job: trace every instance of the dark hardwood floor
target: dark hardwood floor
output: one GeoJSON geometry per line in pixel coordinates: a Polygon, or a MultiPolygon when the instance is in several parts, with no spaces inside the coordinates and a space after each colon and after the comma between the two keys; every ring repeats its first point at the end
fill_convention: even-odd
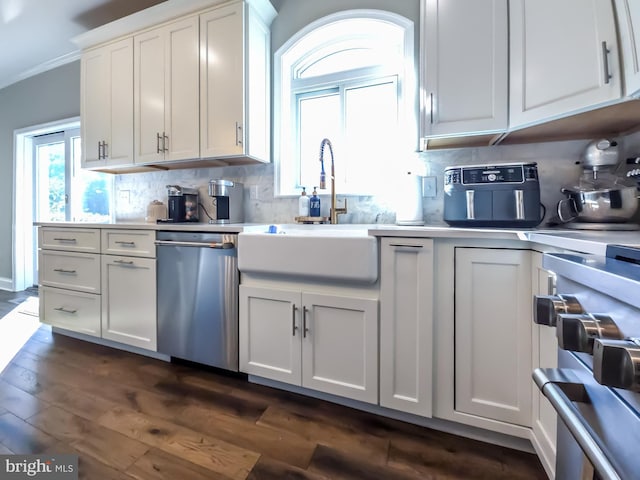
{"type": "MultiPolygon", "coordinates": [[[[447,479],[485,479],[489,480],[546,479],[544,471],[534,455],[495,446],[380,417],[337,405],[248,383],[245,379],[185,365],[171,364],[53,334],[47,326],[41,326],[0,375],[0,454],[77,453],[80,460],[80,478],[94,480],[139,479],[203,480],[208,479],[447,479]]],[[[5,295],[0,295],[0,304],[24,297],[5,295]]]]}

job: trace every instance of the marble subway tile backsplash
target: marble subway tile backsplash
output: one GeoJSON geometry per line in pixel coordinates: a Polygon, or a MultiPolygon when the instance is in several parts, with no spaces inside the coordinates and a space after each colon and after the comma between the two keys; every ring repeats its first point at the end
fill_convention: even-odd
{"type": "MultiPolygon", "coordinates": [[[[245,222],[256,223],[292,223],[297,213],[298,197],[274,197],[274,164],[177,170],[118,175],[116,179],[116,192],[129,190],[129,195],[116,195],[116,220],[121,221],[144,221],[147,205],[155,199],[167,202],[166,185],[173,184],[198,188],[200,193],[200,203],[213,215],[212,199],[208,195],[208,183],[211,179],[222,178],[240,182],[244,184],[244,200],[245,222]]],[[[440,150],[424,152],[417,157],[423,162],[427,176],[436,176],[436,196],[422,199],[425,223],[429,225],[443,225],[443,169],[450,165],[465,165],[531,161],[538,163],[542,201],[547,210],[543,224],[554,216],[556,203],[565,196],[560,193],[560,187],[576,182],[583,168],[579,164],[580,158],[589,140],[571,141],[440,150]]],[[[395,223],[395,210],[390,192],[382,192],[378,196],[348,196],[348,214],[339,216],[340,223],[395,223]]],[[[625,156],[638,156],[640,152],[640,133],[621,140],[621,150],[625,156]]],[[[329,195],[321,194],[323,215],[328,215],[329,195]]],[[[379,174],[386,177],[399,173],[380,170],[379,174]]],[[[339,206],[344,197],[338,192],[339,206]]],[[[208,218],[201,214],[201,221],[206,222],[208,218]]]]}

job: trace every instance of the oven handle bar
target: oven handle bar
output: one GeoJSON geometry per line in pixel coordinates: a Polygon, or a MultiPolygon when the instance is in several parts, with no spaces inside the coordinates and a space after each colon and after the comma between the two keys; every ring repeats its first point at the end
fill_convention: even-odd
{"type": "Polygon", "coordinates": [[[538,387],[549,401],[599,475],[602,480],[621,480],[621,478],[609,460],[601,441],[597,435],[588,424],[580,412],[572,402],[588,402],[588,397],[583,385],[567,377],[564,371],[553,369],[544,369],[538,368],[533,373],[533,378],[538,387]]]}

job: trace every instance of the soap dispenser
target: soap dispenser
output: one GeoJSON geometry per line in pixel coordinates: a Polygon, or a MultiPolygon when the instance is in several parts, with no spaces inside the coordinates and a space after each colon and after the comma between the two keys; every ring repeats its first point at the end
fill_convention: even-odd
{"type": "Polygon", "coordinates": [[[308,195],[307,197],[306,191],[306,187],[302,187],[302,192],[299,198],[298,209],[298,215],[302,217],[308,217],[310,213],[310,199],[308,195]]]}
{"type": "Polygon", "coordinates": [[[314,185],[314,187],[311,198],[310,199],[310,211],[309,216],[312,217],[320,217],[320,199],[317,194],[316,188],[314,185]]]}

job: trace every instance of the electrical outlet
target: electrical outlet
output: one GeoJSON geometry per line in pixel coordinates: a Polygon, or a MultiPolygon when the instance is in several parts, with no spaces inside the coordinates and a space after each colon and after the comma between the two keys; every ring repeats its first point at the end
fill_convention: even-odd
{"type": "Polygon", "coordinates": [[[119,190],[118,193],[118,202],[123,205],[128,205],[130,202],[130,190],[119,190]]]}
{"type": "Polygon", "coordinates": [[[437,177],[433,176],[427,176],[422,178],[422,185],[423,197],[430,198],[435,198],[437,194],[437,189],[436,185],[437,183],[436,181],[437,177]]]}
{"type": "Polygon", "coordinates": [[[258,185],[251,185],[250,188],[250,200],[258,200],[259,198],[259,189],[258,185]]]}

